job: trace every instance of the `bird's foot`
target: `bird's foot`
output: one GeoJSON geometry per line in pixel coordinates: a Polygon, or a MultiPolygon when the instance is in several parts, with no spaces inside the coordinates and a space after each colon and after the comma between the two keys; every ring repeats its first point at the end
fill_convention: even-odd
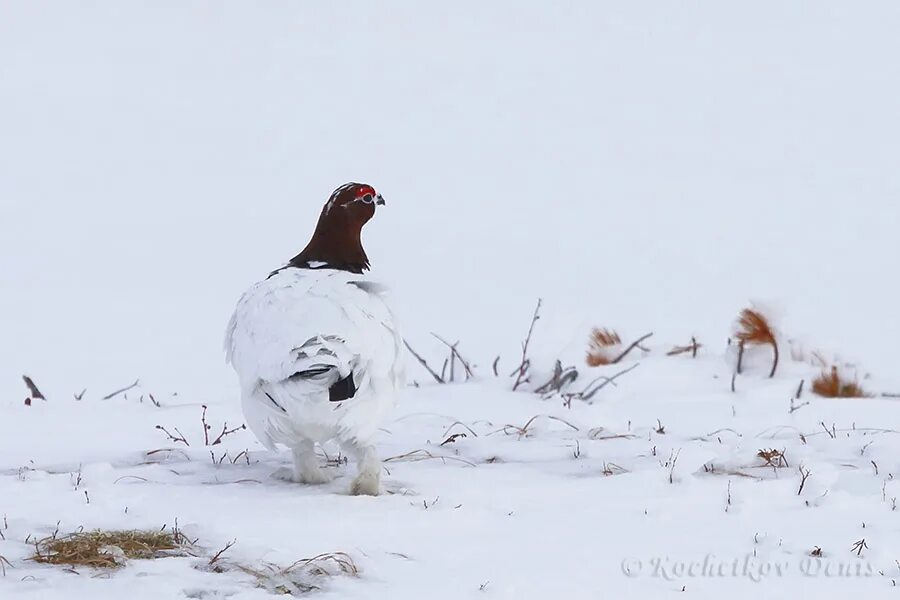
{"type": "Polygon", "coordinates": [[[366,471],[359,474],[352,483],[350,491],[352,495],[378,496],[380,492],[380,475],[379,471],[366,471]]]}
{"type": "Polygon", "coordinates": [[[311,485],[317,485],[329,483],[334,479],[334,475],[330,469],[317,467],[299,472],[294,468],[290,467],[285,467],[277,470],[272,474],[273,478],[295,483],[299,483],[311,485]]]}

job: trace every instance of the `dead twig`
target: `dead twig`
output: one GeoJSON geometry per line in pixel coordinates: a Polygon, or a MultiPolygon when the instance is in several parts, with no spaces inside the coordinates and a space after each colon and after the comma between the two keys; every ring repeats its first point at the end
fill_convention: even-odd
{"type": "Polygon", "coordinates": [[[172,441],[176,443],[183,443],[187,446],[191,446],[190,445],[185,436],[179,431],[177,427],[174,428],[175,432],[179,434],[176,436],[171,433],[164,427],[160,425],[156,425],[155,428],[165,433],[168,438],[172,441]]]}
{"type": "Polygon", "coordinates": [[[467,381],[475,376],[474,375],[470,362],[465,360],[457,349],[459,342],[455,344],[451,344],[435,333],[430,334],[449,348],[451,352],[451,355],[456,357],[462,365],[465,371],[467,381]]]}
{"type": "Polygon", "coordinates": [[[577,370],[573,365],[564,369],[562,366],[561,361],[557,360],[555,364],[553,373],[549,381],[535,389],[535,393],[544,394],[558,392],[576,380],[579,375],[577,370]]]}
{"type": "Polygon", "coordinates": [[[489,435],[496,433],[502,432],[507,435],[511,435],[514,433],[522,437],[527,436],[531,426],[534,422],[540,418],[544,418],[562,423],[566,425],[575,431],[579,431],[579,428],[566,420],[550,415],[535,415],[528,420],[524,425],[520,427],[515,425],[508,424],[501,428],[490,433],[489,435]]]}
{"type": "Polygon", "coordinates": [[[780,451],[775,449],[760,449],[757,454],[757,456],[766,462],[763,466],[770,466],[776,469],[779,468],[789,467],[786,457],[783,450],[780,451]]]}
{"type": "Polygon", "coordinates": [[[463,427],[471,433],[474,437],[478,437],[477,433],[474,432],[469,426],[464,423],[460,421],[456,421],[450,425],[444,432],[443,437],[447,437],[451,429],[456,426],[459,425],[463,427]]]}
{"type": "Polygon", "coordinates": [[[528,357],[528,350],[536,322],[540,319],[540,309],[542,305],[542,300],[538,299],[537,303],[525,341],[522,344],[522,358],[519,366],[513,374],[517,376],[511,391],[516,391],[521,385],[527,381],[527,376],[530,365],[530,360],[528,357]]]}
{"type": "MultiPolygon", "coordinates": [[[[736,368],[736,374],[742,374],[742,366],[744,353],[745,349],[745,345],[744,340],[740,340],[738,344],[738,356],[736,368]]],[[[731,390],[734,391],[734,389],[731,390]]]]}
{"type": "Polygon", "coordinates": [[[117,390],[103,397],[102,400],[109,400],[113,398],[118,395],[131,390],[139,385],[139,379],[134,382],[134,383],[130,385],[117,390]]]}
{"type": "Polygon", "coordinates": [[[610,377],[604,376],[600,376],[587,385],[583,391],[577,394],[573,396],[586,401],[591,399],[594,395],[606,386],[610,384],[615,385],[615,381],[622,376],[632,371],[638,367],[641,363],[635,363],[635,364],[617,373],[610,377]],[[603,380],[599,385],[593,386],[602,380],[603,380]]]}
{"type": "Polygon", "coordinates": [[[428,372],[435,380],[438,384],[444,384],[446,383],[445,379],[436,373],[429,365],[426,360],[413,349],[410,345],[407,340],[404,339],[404,344],[409,351],[413,356],[428,372]]]}
{"type": "Polygon", "coordinates": [[[10,561],[4,557],[5,556],[0,555],[0,571],[2,571],[2,576],[5,577],[6,575],[6,566],[12,569],[14,568],[10,561]]]}
{"type": "Polygon", "coordinates": [[[801,480],[797,495],[801,495],[806,483],[807,479],[811,476],[811,472],[807,469],[804,469],[803,465],[799,465],[799,471],[801,475],[801,480]]]}
{"type": "Polygon", "coordinates": [[[223,555],[236,544],[237,540],[235,539],[228,543],[220,550],[214,555],[209,559],[208,565],[212,566],[213,565],[220,560],[223,555]]]}
{"type": "Polygon", "coordinates": [[[428,451],[422,449],[418,449],[403,454],[387,458],[383,460],[384,463],[399,462],[417,462],[427,460],[441,460],[442,462],[451,461],[460,462],[473,467],[478,466],[470,461],[456,457],[440,455],[435,455],[428,451]]]}
{"type": "Polygon", "coordinates": [[[649,338],[653,336],[653,333],[651,332],[639,338],[625,349],[625,350],[612,360],[611,360],[609,364],[617,364],[629,354],[634,348],[639,346],[642,342],[649,338]]]}
{"type": "Polygon", "coordinates": [[[440,446],[443,446],[454,443],[459,439],[463,439],[467,438],[467,433],[455,433],[446,438],[443,442],[441,442],[440,446]]]}
{"type": "Polygon", "coordinates": [[[675,346],[671,351],[667,352],[667,356],[675,356],[691,352],[692,354],[692,358],[696,358],[698,350],[703,347],[696,339],[696,337],[691,337],[691,344],[683,346],[675,346]]]}
{"type": "Polygon", "coordinates": [[[32,399],[46,400],[46,397],[42,394],[34,382],[33,379],[26,375],[23,375],[22,378],[29,391],[29,397],[26,401],[26,405],[30,405],[32,399]]]}

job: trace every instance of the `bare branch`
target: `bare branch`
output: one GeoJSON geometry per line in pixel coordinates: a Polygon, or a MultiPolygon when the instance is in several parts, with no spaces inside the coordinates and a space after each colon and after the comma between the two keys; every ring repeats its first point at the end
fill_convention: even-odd
{"type": "Polygon", "coordinates": [[[433,377],[437,383],[442,384],[447,383],[444,379],[434,371],[430,367],[425,359],[420,356],[410,345],[404,338],[404,344],[409,351],[416,359],[429,373],[433,377]]]}
{"type": "Polygon", "coordinates": [[[177,428],[174,428],[175,432],[178,433],[178,437],[169,432],[167,429],[160,425],[156,425],[155,428],[164,432],[171,441],[178,443],[183,443],[187,446],[191,446],[184,436],[177,428]]]}
{"type": "Polygon", "coordinates": [[[128,391],[138,386],[139,384],[139,380],[137,380],[132,384],[130,385],[115,391],[103,397],[102,400],[108,400],[118,395],[128,391]]]}
{"type": "Polygon", "coordinates": [[[37,387],[33,380],[28,375],[23,375],[23,380],[29,391],[31,399],[35,399],[46,400],[46,398],[40,391],[37,387]]]}
{"type": "Polygon", "coordinates": [[[635,364],[617,373],[611,377],[601,376],[597,378],[586,387],[584,391],[580,393],[580,398],[584,400],[589,400],[605,386],[611,384],[615,385],[615,380],[637,368],[641,363],[635,363],[635,364]],[[592,386],[601,379],[604,380],[601,384],[592,389],[592,386]]]}
{"type": "Polygon", "coordinates": [[[514,373],[517,377],[511,391],[516,391],[521,385],[527,381],[527,374],[530,364],[528,357],[528,350],[536,322],[540,319],[540,309],[542,305],[542,300],[538,299],[537,303],[526,338],[522,345],[522,357],[521,362],[518,368],[514,373]]]}
{"type": "Polygon", "coordinates": [[[565,387],[576,380],[579,375],[577,369],[573,366],[563,369],[561,361],[557,360],[554,367],[554,371],[549,381],[535,389],[535,393],[543,394],[561,391],[565,387]]]}
{"type": "Polygon", "coordinates": [[[801,482],[797,494],[798,496],[801,495],[807,480],[811,475],[811,473],[808,469],[804,469],[803,465],[799,465],[799,471],[801,475],[801,482]]]}
{"type": "Polygon", "coordinates": [[[237,540],[235,539],[228,543],[209,560],[208,565],[213,565],[221,559],[222,555],[226,552],[236,544],[237,540]]]}
{"type": "Polygon", "coordinates": [[[465,369],[466,376],[466,380],[473,378],[474,374],[469,362],[464,359],[457,348],[459,341],[455,344],[451,344],[435,333],[430,334],[449,348],[452,355],[456,357],[465,369]]]}
{"type": "Polygon", "coordinates": [[[651,337],[654,334],[651,332],[641,337],[634,342],[629,346],[620,354],[616,358],[612,360],[609,364],[616,364],[620,362],[628,354],[636,347],[638,347],[642,342],[651,337]]]}

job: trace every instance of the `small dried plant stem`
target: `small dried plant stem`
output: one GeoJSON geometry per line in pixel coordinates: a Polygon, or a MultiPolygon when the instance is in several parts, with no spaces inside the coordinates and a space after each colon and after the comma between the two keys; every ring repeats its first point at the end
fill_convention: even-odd
{"type": "Polygon", "coordinates": [[[408,342],[404,338],[404,345],[418,362],[422,365],[435,380],[438,384],[445,384],[446,380],[436,373],[429,365],[426,360],[413,349],[408,342]]]}
{"type": "Polygon", "coordinates": [[[183,443],[187,446],[191,446],[183,434],[179,431],[177,427],[174,429],[178,436],[176,436],[169,432],[165,427],[156,424],[155,428],[164,432],[167,437],[172,441],[178,443],[183,443]]]}
{"type": "Polygon", "coordinates": [[[221,559],[222,555],[226,552],[236,544],[237,540],[235,539],[228,543],[220,550],[214,555],[210,559],[208,563],[210,565],[214,564],[221,559]]]}
{"type": "MultiPolygon", "coordinates": [[[[473,371],[469,362],[463,358],[458,349],[459,342],[451,344],[435,333],[431,335],[449,348],[452,356],[461,363],[465,371],[466,377],[466,381],[474,377],[473,371]]],[[[453,378],[453,366],[451,363],[451,381],[453,378]]]]}
{"type": "Polygon", "coordinates": [[[610,362],[610,364],[617,364],[623,359],[636,347],[637,347],[644,341],[654,335],[651,332],[639,338],[629,346],[626,349],[610,362]]]}
{"type": "Polygon", "coordinates": [[[799,465],[799,471],[801,475],[801,482],[797,494],[798,496],[801,495],[806,483],[807,479],[810,477],[811,473],[808,469],[805,469],[803,465],[799,465]]]}
{"type": "Polygon", "coordinates": [[[773,363],[769,378],[774,378],[776,373],[779,362],[780,355],[778,346],[777,342],[773,340],[771,344],[773,349],[773,363]]]}
{"type": "Polygon", "coordinates": [[[744,340],[739,340],[738,345],[738,355],[736,371],[737,374],[742,374],[742,366],[745,347],[745,343],[744,340]]]}
{"type": "Polygon", "coordinates": [[[538,299],[537,303],[526,338],[522,345],[522,358],[519,366],[515,372],[516,378],[513,386],[512,391],[516,391],[527,379],[527,375],[530,364],[528,357],[528,350],[536,323],[540,318],[540,311],[542,304],[542,299],[538,299]]]}
{"type": "Polygon", "coordinates": [[[46,400],[46,398],[40,391],[34,382],[32,378],[26,375],[22,375],[25,384],[29,391],[31,398],[36,399],[42,400],[46,400]]]}
{"type": "Polygon", "coordinates": [[[133,383],[129,385],[114,391],[108,394],[101,399],[103,400],[108,400],[113,398],[118,395],[131,390],[139,385],[139,379],[133,383]]]}

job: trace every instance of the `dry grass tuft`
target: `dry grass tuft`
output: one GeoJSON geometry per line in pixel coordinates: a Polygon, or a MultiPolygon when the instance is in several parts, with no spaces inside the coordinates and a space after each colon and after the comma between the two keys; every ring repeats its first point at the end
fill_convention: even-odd
{"type": "Polygon", "coordinates": [[[780,451],[775,449],[760,449],[756,456],[764,461],[764,466],[770,466],[774,468],[783,468],[789,466],[783,450],[780,451]]]}
{"type": "Polygon", "coordinates": [[[609,350],[622,344],[621,339],[617,332],[608,329],[594,328],[590,336],[589,347],[586,359],[587,364],[592,367],[607,365],[612,363],[614,356],[610,354],[609,350]]]}
{"type": "Polygon", "coordinates": [[[832,398],[871,397],[871,394],[865,392],[855,379],[852,381],[847,381],[841,378],[837,366],[832,366],[830,371],[823,371],[813,382],[812,391],[820,396],[832,398]]]}
{"type": "Polygon", "coordinates": [[[61,537],[53,536],[36,542],[32,560],[40,563],[98,568],[115,568],[124,566],[126,559],[151,559],[185,555],[188,543],[179,532],[155,531],[98,531],[75,533],[61,537]]]}
{"type": "Polygon", "coordinates": [[[774,331],[767,319],[759,310],[748,308],[741,311],[736,324],[735,336],[743,345],[769,345],[773,348],[774,358],[770,377],[774,377],[777,369],[779,358],[779,350],[774,331]]]}
{"type": "Polygon", "coordinates": [[[238,570],[255,577],[257,586],[274,594],[298,596],[321,589],[318,584],[323,580],[343,575],[354,577],[359,576],[359,570],[352,557],[342,552],[320,554],[315,557],[298,561],[287,567],[283,567],[270,563],[264,563],[260,566],[226,565],[222,571],[238,570]]]}

